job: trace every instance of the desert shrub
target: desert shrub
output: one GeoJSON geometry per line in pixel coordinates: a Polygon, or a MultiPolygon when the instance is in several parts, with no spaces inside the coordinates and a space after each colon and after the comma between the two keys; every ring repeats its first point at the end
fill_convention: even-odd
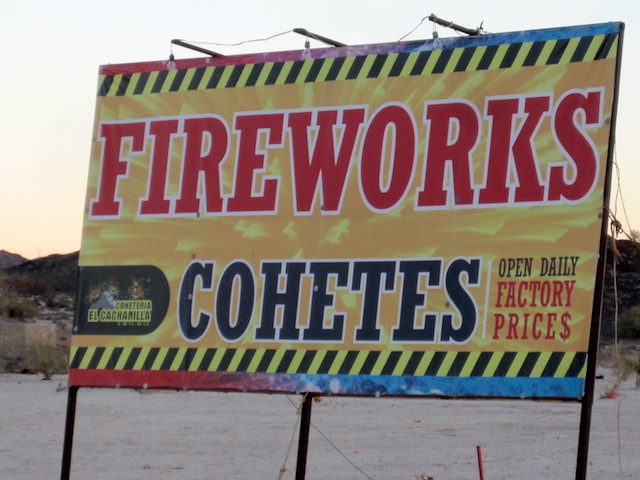
{"type": "Polygon", "coordinates": [[[66,348],[56,345],[52,345],[43,343],[28,345],[26,359],[26,367],[29,371],[42,374],[45,379],[50,379],[53,374],[63,374],[67,372],[68,362],[67,356],[68,352],[66,348]]]}
{"type": "Polygon", "coordinates": [[[31,300],[22,299],[14,295],[5,295],[0,295],[0,315],[15,319],[26,319],[36,317],[39,313],[39,308],[37,304],[31,300]]]}
{"type": "Polygon", "coordinates": [[[46,297],[50,296],[49,290],[45,283],[42,279],[35,277],[23,275],[18,276],[9,276],[4,279],[7,291],[14,293],[19,296],[32,297],[46,297]]]}
{"type": "Polygon", "coordinates": [[[46,302],[47,307],[52,308],[71,310],[75,307],[75,302],[74,298],[69,295],[63,294],[57,294],[48,299],[46,302]]]}
{"type": "Polygon", "coordinates": [[[619,317],[618,331],[620,338],[640,338],[640,305],[636,305],[622,313],[619,317]]]}
{"type": "Polygon", "coordinates": [[[613,369],[615,372],[615,377],[612,382],[604,390],[602,396],[612,398],[617,395],[620,387],[622,383],[631,377],[635,377],[636,387],[640,387],[640,353],[635,346],[637,342],[625,343],[621,341],[617,348],[617,352],[610,356],[607,362],[603,362],[603,365],[613,369]]]}

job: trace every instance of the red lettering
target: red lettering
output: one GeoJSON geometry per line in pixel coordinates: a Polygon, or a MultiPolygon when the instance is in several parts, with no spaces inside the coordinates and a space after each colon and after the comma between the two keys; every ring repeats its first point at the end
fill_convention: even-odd
{"type": "Polygon", "coordinates": [[[479,201],[483,204],[497,204],[509,202],[509,190],[507,186],[507,181],[511,148],[511,134],[513,126],[514,117],[517,113],[519,103],[517,97],[508,99],[492,99],[487,101],[486,113],[490,118],[490,139],[487,162],[485,168],[486,186],[480,190],[479,201]]]}
{"type": "Polygon", "coordinates": [[[296,213],[310,213],[318,194],[318,185],[321,184],[320,192],[322,212],[339,212],[345,192],[346,179],[353,156],[357,135],[364,120],[365,108],[341,110],[322,110],[317,112],[315,125],[312,129],[313,112],[294,112],[289,114],[288,125],[291,131],[291,140],[294,198],[294,208],[296,213]],[[336,156],[336,135],[338,125],[342,125],[342,135],[339,141],[336,156]],[[311,132],[315,132],[314,140],[309,139],[311,132]],[[310,154],[310,142],[313,146],[313,152],[310,154]]]}
{"type": "Polygon", "coordinates": [[[183,164],[180,196],[176,203],[175,212],[181,214],[196,214],[200,212],[199,184],[201,178],[204,182],[204,192],[206,213],[222,212],[221,179],[221,164],[227,157],[229,136],[226,125],[219,116],[208,116],[206,117],[192,117],[184,120],[184,131],[186,138],[186,143],[183,164]]]}
{"type": "Polygon", "coordinates": [[[416,205],[417,209],[425,207],[444,206],[448,203],[455,205],[468,205],[473,203],[474,195],[471,183],[473,168],[472,153],[479,140],[479,131],[480,115],[473,104],[462,101],[455,102],[427,103],[425,107],[425,118],[429,128],[426,153],[423,187],[418,192],[416,205]]]}
{"type": "Polygon", "coordinates": [[[280,113],[266,114],[240,115],[236,117],[234,126],[238,133],[239,139],[238,151],[235,169],[235,180],[233,194],[228,200],[227,208],[229,212],[275,212],[279,187],[278,180],[275,176],[263,175],[260,188],[257,192],[254,186],[257,182],[257,173],[266,173],[267,156],[266,152],[259,148],[260,133],[266,134],[266,144],[267,148],[276,146],[280,148],[283,144],[283,132],[284,114],[280,113]]]}
{"type": "MultiPolygon", "coordinates": [[[[415,188],[415,211],[472,206],[514,206],[519,204],[572,203],[584,200],[595,187],[600,171],[600,155],[589,133],[602,125],[604,87],[585,90],[571,90],[562,96],[551,113],[552,93],[487,98],[484,115],[490,128],[483,138],[487,158],[473,158],[481,137],[482,118],[476,106],[468,100],[426,101],[423,115],[424,135],[421,139],[412,110],[400,103],[385,103],[368,120],[365,106],[234,114],[233,138],[225,119],[217,115],[197,115],[100,124],[98,139],[103,143],[97,191],[89,207],[91,218],[118,218],[125,202],[135,203],[133,198],[120,198],[139,190],[139,178],[124,189],[133,157],[139,167],[147,167],[146,196],[137,199],[139,216],[254,214],[277,214],[282,190],[291,193],[291,199],[283,199],[297,215],[340,213],[349,188],[356,188],[349,176],[353,163],[359,161],[358,184],[361,201],[374,213],[386,213],[404,203],[411,188],[415,188]],[[563,154],[555,163],[545,160],[546,172],[542,171],[536,148],[550,139],[536,137],[545,121],[551,125],[556,146],[563,154]],[[418,146],[424,144],[422,179],[414,183],[418,146]],[[171,172],[181,170],[177,195],[170,182],[171,172]],[[223,168],[234,139],[234,163],[223,168]],[[286,129],[289,133],[289,146],[284,145],[286,129]],[[474,181],[483,176],[483,184],[474,181]]],[[[518,284],[500,284],[497,303],[509,307],[561,305],[565,289],[569,304],[573,286],[529,281],[518,284]]],[[[553,145],[544,148],[547,156],[553,145]]]]}
{"type": "Polygon", "coordinates": [[[513,156],[519,185],[515,189],[515,203],[534,202],[544,201],[544,188],[540,180],[540,175],[534,143],[534,139],[540,127],[544,117],[550,109],[551,96],[536,96],[526,98],[524,102],[525,118],[521,125],[513,145],[513,156]]]}
{"type": "Polygon", "coordinates": [[[521,337],[524,340],[528,339],[528,329],[529,313],[524,313],[523,318],[524,316],[524,320],[523,333],[521,337]]]}
{"type": "Polygon", "coordinates": [[[516,305],[515,290],[515,286],[516,282],[512,281],[508,282],[508,287],[507,298],[505,303],[505,307],[515,307],[516,305]]]}
{"type": "Polygon", "coordinates": [[[519,318],[517,314],[511,313],[509,315],[509,320],[508,333],[506,338],[509,339],[518,339],[517,329],[519,318]]]}
{"type": "Polygon", "coordinates": [[[557,313],[553,312],[549,312],[547,316],[547,331],[545,337],[545,338],[551,340],[551,339],[555,339],[555,332],[553,327],[555,322],[557,319],[557,313]]]}
{"type": "Polygon", "coordinates": [[[558,103],[553,120],[553,132],[559,147],[567,157],[567,161],[563,163],[557,163],[549,167],[548,182],[548,200],[559,200],[563,199],[574,202],[586,197],[594,186],[597,179],[599,169],[598,154],[596,147],[584,131],[584,127],[596,127],[600,125],[602,113],[602,89],[585,92],[571,91],[564,95],[558,103]]]}
{"type": "Polygon", "coordinates": [[[537,307],[537,295],[540,290],[541,281],[532,281],[530,282],[532,293],[532,299],[530,305],[530,306],[535,307],[537,307]]]}
{"type": "Polygon", "coordinates": [[[494,315],[495,321],[493,339],[498,339],[500,338],[498,332],[504,327],[505,323],[505,319],[504,315],[500,313],[497,313],[494,315]]]}
{"type": "Polygon", "coordinates": [[[140,215],[167,215],[170,211],[170,200],[165,197],[166,189],[168,166],[170,155],[170,146],[171,136],[177,133],[179,121],[176,119],[151,122],[150,127],[150,135],[154,138],[153,151],[150,169],[148,187],[148,193],[146,198],[140,202],[140,215]]]}
{"type": "Polygon", "coordinates": [[[503,306],[502,301],[503,292],[503,288],[507,286],[507,282],[503,281],[498,281],[497,283],[498,287],[497,300],[495,306],[499,308],[503,306]]]}
{"type": "Polygon", "coordinates": [[[544,188],[541,182],[533,140],[541,124],[543,118],[550,108],[550,96],[535,96],[537,97],[520,98],[492,99],[487,102],[487,114],[492,117],[490,146],[485,170],[486,186],[480,192],[480,204],[538,202],[544,200],[544,188]],[[524,104],[523,119],[513,140],[514,118],[524,104]],[[509,185],[510,163],[513,162],[516,183],[509,185]],[[509,194],[513,191],[514,195],[509,194]]]}
{"type": "Polygon", "coordinates": [[[406,194],[413,175],[416,155],[416,127],[411,113],[402,106],[394,104],[384,106],[375,113],[368,126],[363,145],[360,169],[360,188],[365,200],[372,209],[381,212],[390,210],[401,202],[406,194]],[[388,151],[389,158],[388,173],[385,175],[384,159],[388,151]]]}
{"type": "Polygon", "coordinates": [[[526,298],[523,294],[523,290],[527,290],[530,284],[526,281],[521,281],[518,287],[518,306],[521,308],[525,307],[527,302],[526,298]]]}
{"type": "Polygon", "coordinates": [[[532,335],[535,340],[538,340],[541,336],[542,334],[539,327],[538,326],[539,323],[543,321],[543,314],[538,312],[534,316],[532,330],[532,335]]]}
{"type": "Polygon", "coordinates": [[[564,281],[565,286],[567,291],[567,296],[565,304],[565,306],[569,307],[572,306],[571,297],[574,286],[576,282],[575,280],[570,280],[572,281],[564,281]]]}
{"type": "Polygon", "coordinates": [[[550,304],[551,294],[551,283],[548,281],[542,281],[540,288],[540,302],[541,306],[546,308],[550,304]]]}
{"type": "Polygon", "coordinates": [[[91,201],[91,217],[119,217],[122,200],[117,196],[117,188],[119,177],[127,177],[130,158],[123,156],[125,139],[130,142],[130,154],[143,153],[145,141],[145,122],[135,122],[133,123],[104,123],[100,125],[100,138],[103,142],[103,147],[97,197],[91,201]]]}
{"type": "Polygon", "coordinates": [[[553,291],[552,295],[553,297],[551,302],[551,306],[563,306],[562,295],[564,288],[563,283],[559,281],[554,281],[553,284],[553,291]]]}

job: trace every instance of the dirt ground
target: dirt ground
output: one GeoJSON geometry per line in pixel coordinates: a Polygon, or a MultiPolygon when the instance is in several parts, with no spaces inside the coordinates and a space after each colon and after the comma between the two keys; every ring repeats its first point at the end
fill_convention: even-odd
{"type": "MultiPolygon", "coordinates": [[[[415,475],[428,475],[436,479],[480,479],[477,450],[480,445],[486,480],[510,479],[575,479],[580,407],[577,403],[493,400],[462,400],[324,397],[313,405],[306,479],[312,480],[409,479],[415,475]]],[[[295,479],[299,396],[205,392],[179,392],[100,389],[79,389],[71,475],[75,479],[277,479],[284,464],[283,479],[295,479]]],[[[67,397],[66,376],[59,375],[46,382],[38,375],[0,374],[0,478],[29,480],[60,478],[67,397]]],[[[611,370],[600,369],[592,418],[588,479],[640,479],[640,392],[633,377],[622,384],[616,398],[600,398],[615,380],[611,370]]]]}

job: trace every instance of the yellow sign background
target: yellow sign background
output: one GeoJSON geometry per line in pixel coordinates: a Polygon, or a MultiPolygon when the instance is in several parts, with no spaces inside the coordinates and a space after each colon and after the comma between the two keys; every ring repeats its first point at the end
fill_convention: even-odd
{"type": "MultiPolygon", "coordinates": [[[[255,342],[252,331],[260,321],[261,261],[392,259],[443,259],[443,268],[456,257],[483,259],[479,285],[466,287],[476,303],[478,324],[470,341],[462,344],[414,343],[392,343],[390,333],[397,324],[399,292],[382,294],[378,321],[383,333],[379,344],[359,344],[352,337],[362,312],[363,294],[330,286],[337,296],[334,308],[326,313],[345,312],[347,325],[340,349],[587,352],[604,201],[603,196],[613,100],[616,58],[584,62],[424,75],[213,89],[98,97],[80,262],[81,266],[122,265],[154,265],[163,271],[169,282],[171,294],[167,316],[157,330],[146,336],[74,335],[73,346],[237,347],[316,349],[327,345],[310,342],[255,342]],[[318,201],[311,216],[296,216],[293,212],[291,177],[291,152],[287,131],[283,148],[269,148],[265,174],[279,177],[278,215],[216,216],[145,218],[138,214],[139,201],[147,195],[152,145],[148,140],[144,154],[132,153],[125,140],[121,158],[130,158],[127,175],[118,181],[117,196],[122,199],[121,216],[116,219],[91,217],[89,213],[99,186],[103,145],[98,139],[100,123],[208,114],[219,115],[232,127],[234,116],[244,112],[273,112],[357,106],[366,106],[368,116],[390,101],[400,103],[412,112],[418,130],[416,167],[408,195],[399,206],[384,214],[370,211],[362,200],[358,184],[358,158],[353,158],[342,209],[338,215],[322,215],[318,201]],[[488,97],[551,94],[553,104],[569,90],[603,89],[602,126],[583,128],[596,147],[600,158],[599,176],[591,195],[580,203],[568,204],[455,207],[418,211],[414,210],[415,194],[421,185],[428,129],[423,120],[426,102],[460,99],[475,105],[482,114],[488,97]],[[240,259],[251,265],[257,284],[252,326],[239,342],[225,342],[212,328],[197,343],[185,341],[177,327],[177,294],[185,268],[194,260],[216,261],[215,283],[227,264],[240,259]],[[496,339],[495,311],[523,315],[524,309],[497,310],[499,280],[544,280],[537,272],[542,258],[578,257],[575,275],[555,279],[574,281],[571,306],[543,311],[570,312],[570,336],[536,339],[529,333],[528,338],[508,338],[506,327],[496,339]],[[500,278],[500,259],[532,258],[534,268],[527,278],[500,278]]],[[[546,116],[535,138],[535,151],[543,178],[550,162],[566,161],[554,140],[550,116],[546,116]]],[[[473,183],[482,185],[489,138],[489,118],[482,117],[480,141],[473,152],[473,183]]],[[[173,140],[166,194],[173,199],[179,195],[183,141],[173,140]]],[[[443,289],[430,289],[423,285],[427,305],[417,310],[417,319],[426,313],[453,310],[443,289]]],[[[229,151],[223,166],[223,192],[232,192],[237,143],[231,133],[229,151]]],[[[213,292],[198,291],[194,310],[214,311],[215,287],[213,292]]],[[[300,312],[308,311],[312,284],[306,277],[302,285],[300,312]]],[[[363,135],[359,136],[355,151],[359,153],[363,135]]],[[[301,314],[298,327],[306,328],[301,314]]]]}

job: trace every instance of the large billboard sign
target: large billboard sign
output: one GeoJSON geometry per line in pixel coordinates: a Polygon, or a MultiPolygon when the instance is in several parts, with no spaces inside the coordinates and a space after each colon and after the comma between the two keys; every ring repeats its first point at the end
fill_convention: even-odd
{"type": "Polygon", "coordinates": [[[306,59],[297,51],[178,61],[176,70],[161,62],[102,66],[100,72],[80,261],[79,290],[73,334],[69,383],[75,386],[147,387],[361,395],[409,395],[556,398],[582,398],[607,192],[607,177],[621,24],[604,24],[443,40],[441,49],[427,41],[317,49],[306,59]]]}

